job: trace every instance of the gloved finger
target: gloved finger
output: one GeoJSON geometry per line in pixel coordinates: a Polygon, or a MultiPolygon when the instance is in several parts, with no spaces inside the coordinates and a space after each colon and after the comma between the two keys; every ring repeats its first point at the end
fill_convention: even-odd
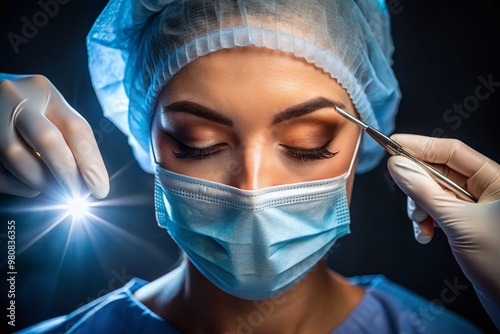
{"type": "Polygon", "coordinates": [[[407,197],[407,213],[410,220],[417,222],[421,222],[425,220],[428,216],[429,217],[428,213],[415,203],[415,202],[411,197],[407,197]]]}
{"type": "Polygon", "coordinates": [[[473,175],[484,165],[488,158],[473,149],[459,140],[446,138],[438,138],[414,135],[402,134],[396,134],[390,137],[420,158],[430,163],[445,164],[465,176],[470,177],[473,175]]]}
{"type": "Polygon", "coordinates": [[[22,139],[17,132],[6,129],[5,132],[14,132],[11,134],[0,139],[0,161],[7,170],[15,177],[26,184],[30,187],[39,191],[47,192],[54,188],[49,181],[53,179],[49,170],[40,158],[38,158],[32,148],[27,145],[22,139]]]}
{"type": "MultiPolygon", "coordinates": [[[[18,91],[20,82],[30,80],[29,78],[22,78],[14,81],[4,80],[0,81],[0,105],[5,112],[0,112],[0,123],[1,127],[0,136],[0,161],[7,170],[15,177],[37,191],[41,191],[51,193],[55,193],[58,187],[54,186],[54,180],[50,171],[29,145],[22,139],[18,132],[14,127],[14,121],[22,110],[30,103],[44,104],[39,102],[46,100],[47,93],[45,89],[38,92],[35,102],[29,101],[18,91]]],[[[4,191],[10,193],[11,191],[4,191]]]]}
{"type": "MultiPolygon", "coordinates": [[[[79,196],[81,184],[79,172],[74,158],[70,150],[61,133],[53,123],[52,123],[32,105],[27,103],[23,110],[20,111],[14,121],[15,126],[22,137],[41,157],[61,187],[73,196],[79,196]]],[[[23,166],[18,166],[19,169],[23,169],[23,166]]]]}
{"type": "Polygon", "coordinates": [[[500,178],[498,178],[500,171],[500,165],[474,150],[460,141],[453,139],[444,139],[427,137],[414,135],[399,134],[392,136],[395,140],[414,154],[431,163],[441,164],[445,164],[450,168],[455,170],[467,180],[465,184],[458,174],[454,174],[448,170],[444,169],[444,174],[449,176],[460,185],[463,186],[470,192],[478,198],[480,202],[486,202],[500,198],[500,178]]]}
{"type": "Polygon", "coordinates": [[[50,106],[46,112],[47,118],[60,130],[76,161],[79,170],[83,178],[91,193],[98,199],[106,197],[109,191],[109,177],[91,128],[87,121],[82,117],[57,93],[52,94],[50,106]]]}
{"type": "Polygon", "coordinates": [[[464,188],[467,188],[469,178],[460,173],[444,164],[428,163],[428,164],[432,166],[443,174],[443,175],[452,180],[460,186],[464,188]]]}
{"type": "Polygon", "coordinates": [[[489,202],[500,199],[500,165],[492,160],[488,160],[484,165],[478,172],[468,179],[468,187],[472,193],[480,194],[479,198],[479,202],[489,202]]]}
{"type": "Polygon", "coordinates": [[[434,223],[433,219],[429,216],[421,222],[412,221],[414,231],[414,235],[417,242],[421,244],[425,244],[429,243],[432,239],[434,234],[434,223]]]}
{"type": "Polygon", "coordinates": [[[419,243],[424,244],[430,242],[434,234],[434,224],[432,218],[430,218],[428,214],[409,197],[407,197],[407,212],[409,217],[412,221],[414,232],[415,238],[419,243]]]}
{"type": "Polygon", "coordinates": [[[388,161],[388,165],[389,171],[395,182],[407,196],[411,197],[415,202],[437,222],[442,223],[437,218],[441,217],[451,210],[457,213],[473,203],[466,202],[457,198],[441,188],[441,186],[433,180],[425,170],[409,159],[402,156],[393,156],[388,161]]]}
{"type": "MultiPolygon", "coordinates": [[[[4,125],[9,123],[12,115],[11,111],[13,111],[21,102],[24,99],[16,93],[14,86],[10,80],[0,80],[0,104],[3,110],[0,114],[0,124],[4,125]]],[[[2,132],[0,132],[0,135],[2,135],[2,132]]]]}
{"type": "Polygon", "coordinates": [[[35,189],[29,186],[14,176],[0,163],[0,193],[5,193],[29,198],[36,197],[40,192],[40,190],[35,189]]]}

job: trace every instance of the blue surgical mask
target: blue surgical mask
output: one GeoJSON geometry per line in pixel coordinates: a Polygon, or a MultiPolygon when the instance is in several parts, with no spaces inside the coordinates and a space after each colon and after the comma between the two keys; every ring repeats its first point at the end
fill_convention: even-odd
{"type": "Polygon", "coordinates": [[[194,266],[213,283],[225,292],[243,299],[260,300],[274,297],[284,292],[299,282],[330,249],[338,239],[349,233],[350,220],[346,192],[346,183],[352,168],[352,163],[347,173],[331,179],[274,186],[257,190],[243,190],[223,184],[177,174],[156,166],[155,183],[155,202],[158,224],[167,229],[173,239],[186,254],[194,266]]]}

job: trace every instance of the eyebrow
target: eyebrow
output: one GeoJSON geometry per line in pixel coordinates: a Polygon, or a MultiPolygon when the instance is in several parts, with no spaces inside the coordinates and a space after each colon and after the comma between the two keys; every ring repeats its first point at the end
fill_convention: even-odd
{"type": "Polygon", "coordinates": [[[162,108],[164,113],[171,112],[182,112],[189,113],[208,120],[228,126],[233,126],[232,120],[218,113],[212,109],[193,102],[187,101],[178,101],[166,106],[162,108]]]}
{"type": "Polygon", "coordinates": [[[330,100],[323,97],[318,97],[305,102],[295,106],[290,107],[285,110],[280,112],[273,117],[272,126],[282,122],[308,114],[320,109],[327,108],[332,108],[337,107],[345,109],[344,105],[336,101],[330,100]]]}
{"type": "MultiPolygon", "coordinates": [[[[324,98],[325,97],[318,97],[297,105],[288,108],[280,112],[273,117],[272,126],[288,120],[303,116],[323,108],[331,108],[338,107],[344,109],[346,108],[342,103],[324,98]]],[[[201,105],[190,101],[179,101],[163,107],[162,109],[164,113],[171,112],[182,112],[189,113],[208,120],[227,126],[233,126],[232,120],[210,108],[201,105]]]]}

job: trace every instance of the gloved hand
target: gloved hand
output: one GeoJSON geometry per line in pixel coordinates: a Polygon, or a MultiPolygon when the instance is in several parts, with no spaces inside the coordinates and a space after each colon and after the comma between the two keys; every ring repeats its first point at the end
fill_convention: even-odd
{"type": "Polygon", "coordinates": [[[458,198],[452,193],[445,190],[432,179],[425,170],[407,158],[400,156],[391,157],[388,162],[388,168],[395,182],[409,197],[408,213],[414,224],[417,241],[429,242],[433,235],[433,221],[438,223],[447,237],[453,253],[462,270],[474,286],[483,305],[495,323],[500,329],[500,166],[495,162],[482,155],[458,140],[433,138],[420,136],[399,134],[391,137],[406,149],[443,172],[447,176],[478,198],[478,203],[467,202],[458,198]]]}
{"type": "Polygon", "coordinates": [[[109,193],[109,178],[92,131],[89,125],[65,100],[49,80],[42,76],[16,76],[0,74],[0,79],[9,78],[0,81],[0,192],[29,197],[33,197],[42,192],[52,193],[61,191],[57,184],[71,195],[79,195],[83,181],[82,177],[91,193],[97,198],[104,198],[109,193]]]}

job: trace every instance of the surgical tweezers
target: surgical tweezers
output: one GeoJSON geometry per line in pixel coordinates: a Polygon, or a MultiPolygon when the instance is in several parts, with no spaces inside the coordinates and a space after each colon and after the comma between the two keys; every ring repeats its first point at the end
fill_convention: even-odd
{"type": "Polygon", "coordinates": [[[445,176],[435,168],[415,156],[404,149],[399,144],[376,129],[373,128],[347,112],[335,106],[335,108],[339,114],[359,126],[369,135],[392,155],[400,155],[408,158],[424,168],[433,179],[442,186],[452,191],[462,199],[477,202],[477,198],[461,187],[456,183],[445,176]]]}

